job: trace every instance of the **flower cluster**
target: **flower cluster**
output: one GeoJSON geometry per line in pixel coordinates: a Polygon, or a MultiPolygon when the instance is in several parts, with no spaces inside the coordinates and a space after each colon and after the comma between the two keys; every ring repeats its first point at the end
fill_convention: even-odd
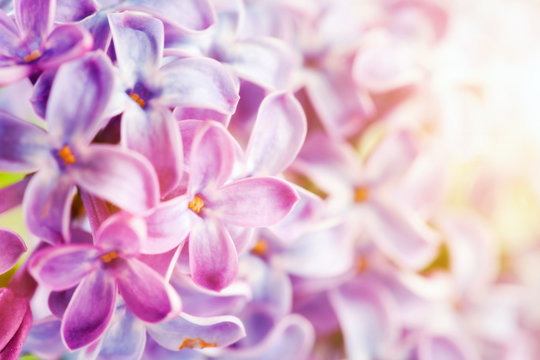
{"type": "MultiPolygon", "coordinates": [[[[534,299],[540,290],[537,273],[539,226],[513,213],[540,210],[540,190],[524,154],[536,154],[537,149],[510,147],[494,154],[492,144],[511,136],[504,121],[493,121],[510,109],[488,106],[506,101],[491,78],[502,65],[493,60],[524,51],[528,43],[509,46],[509,50],[477,49],[491,38],[500,12],[524,21],[533,34],[540,29],[530,14],[538,10],[526,1],[516,4],[497,0],[487,13],[483,6],[464,12],[468,1],[399,0],[0,0],[0,172],[10,180],[0,186],[0,214],[20,211],[29,236],[0,227],[0,321],[0,359],[17,359],[21,353],[44,359],[207,359],[283,360],[382,359],[534,359],[540,352],[533,335],[540,332],[540,317],[534,299]],[[469,30],[480,24],[488,30],[472,38],[469,30]],[[518,210],[515,192],[527,203],[518,210]],[[507,161],[503,153],[525,159],[507,161]]],[[[534,66],[516,55],[513,84],[522,87],[517,69],[534,66]]]]}

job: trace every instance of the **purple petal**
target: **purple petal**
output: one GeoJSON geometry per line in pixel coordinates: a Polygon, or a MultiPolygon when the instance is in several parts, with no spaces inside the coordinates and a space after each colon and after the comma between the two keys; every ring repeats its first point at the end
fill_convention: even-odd
{"type": "Polygon", "coordinates": [[[116,301],[117,288],[113,277],[108,274],[103,270],[98,270],[86,277],[77,288],[65,313],[62,324],[61,332],[66,345],[70,350],[74,350],[90,344],[101,336],[107,328],[113,315],[116,301]]]}
{"type": "Polygon", "coordinates": [[[157,254],[141,254],[136,258],[154,270],[168,282],[175,267],[179,257],[185,243],[181,243],[180,245],[165,252],[157,254]]]}
{"type": "Polygon", "coordinates": [[[58,69],[52,69],[47,71],[44,71],[38,79],[34,86],[32,96],[30,100],[33,108],[37,115],[41,117],[41,118],[45,118],[47,105],[52,85],[58,69]]]}
{"type": "Polygon", "coordinates": [[[13,267],[17,262],[20,257],[27,249],[26,245],[20,236],[10,231],[0,228],[0,247],[2,250],[0,254],[0,274],[4,273],[13,267]]]}
{"type": "Polygon", "coordinates": [[[286,216],[291,210],[293,206],[298,200],[298,196],[292,187],[284,181],[275,178],[265,177],[258,178],[250,178],[239,180],[224,186],[215,192],[207,200],[208,211],[210,211],[225,222],[235,225],[250,227],[262,227],[275,224],[286,216]]]}
{"type": "Polygon", "coordinates": [[[39,60],[39,68],[46,69],[55,68],[71,60],[79,58],[92,49],[93,43],[92,37],[87,30],[78,25],[71,24],[57,25],[43,45],[45,50],[42,56],[39,60]]]}
{"type": "Polygon", "coordinates": [[[211,220],[204,221],[201,219],[195,223],[189,237],[189,261],[193,279],[195,283],[205,288],[218,291],[229,285],[234,279],[238,270],[238,256],[234,244],[229,235],[221,224],[211,220]]]}
{"type": "Polygon", "coordinates": [[[199,107],[217,111],[226,114],[230,114],[234,113],[239,98],[238,91],[238,87],[231,76],[223,65],[214,60],[206,58],[186,58],[171,62],[161,68],[160,73],[163,83],[163,92],[161,101],[169,106],[176,106],[199,107]]]}
{"type": "Polygon", "coordinates": [[[21,300],[26,304],[26,311],[23,318],[21,323],[16,332],[9,342],[0,352],[0,358],[3,360],[17,360],[22,350],[23,346],[32,326],[33,321],[32,312],[29,305],[25,300],[21,300]]]}
{"type": "Polygon", "coordinates": [[[30,75],[33,71],[33,67],[28,65],[15,65],[13,66],[0,66],[0,86],[5,86],[16,82],[30,75]]]}
{"type": "Polygon", "coordinates": [[[276,175],[285,169],[296,157],[304,141],[307,130],[306,118],[300,103],[289,93],[276,93],[266,97],[261,104],[257,117],[246,151],[247,170],[250,174],[267,175],[276,175]]]}
{"type": "Polygon", "coordinates": [[[68,22],[75,22],[80,21],[89,16],[97,11],[96,5],[94,0],[80,0],[75,2],[68,0],[57,0],[56,12],[55,16],[55,20],[63,23],[68,22]]]}
{"type": "Polygon", "coordinates": [[[137,77],[153,75],[159,67],[162,59],[164,42],[164,36],[163,23],[159,20],[147,15],[125,12],[123,13],[109,14],[108,17],[114,44],[115,53],[117,58],[118,66],[122,74],[123,79],[131,86],[136,82],[137,77]]]}
{"type": "Polygon", "coordinates": [[[91,245],[63,245],[65,246],[51,247],[35,253],[29,265],[29,270],[32,275],[39,283],[55,290],[66,290],[78,284],[88,275],[97,269],[101,264],[99,257],[100,253],[96,248],[91,245]]]}
{"type": "Polygon", "coordinates": [[[0,349],[4,348],[15,334],[20,326],[26,314],[28,306],[28,302],[24,299],[19,297],[9,288],[0,288],[0,349]]]}
{"type": "Polygon", "coordinates": [[[23,203],[25,222],[29,230],[35,235],[49,242],[58,244],[70,240],[69,221],[72,201],[76,191],[75,187],[69,176],[62,176],[57,173],[55,169],[43,169],[32,177],[24,196],[23,203]]]}
{"type": "Polygon", "coordinates": [[[23,36],[24,37],[28,36],[40,38],[44,38],[49,33],[53,23],[56,4],[56,0],[14,0],[14,9],[16,22],[23,36]]]}
{"type": "Polygon", "coordinates": [[[32,177],[28,176],[21,180],[8,186],[0,188],[0,199],[3,199],[0,203],[0,214],[9,210],[17,206],[21,205],[25,191],[29,182],[32,177]]]}
{"type": "Polygon", "coordinates": [[[26,339],[23,352],[29,352],[41,359],[58,359],[62,357],[67,350],[61,339],[60,333],[61,321],[52,316],[35,321],[32,325],[32,328],[27,339],[26,339]]]}
{"type": "Polygon", "coordinates": [[[224,347],[234,343],[245,336],[245,330],[241,320],[233,316],[201,317],[196,317],[185,314],[183,314],[173,320],[149,325],[147,328],[151,337],[162,346],[171,350],[181,350],[185,348],[201,348],[224,347]]]}
{"type": "Polygon", "coordinates": [[[179,121],[196,119],[205,121],[210,120],[216,121],[226,127],[228,126],[230,119],[230,115],[224,114],[213,110],[205,109],[182,107],[176,107],[173,113],[174,118],[179,121]]]}
{"type": "Polygon", "coordinates": [[[132,104],[124,113],[122,117],[122,142],[130,149],[134,150],[143,155],[151,162],[158,176],[162,196],[164,196],[174,189],[179,183],[182,177],[183,165],[182,143],[180,134],[177,125],[168,109],[160,107],[152,107],[144,112],[137,104],[132,104]]]}
{"type": "Polygon", "coordinates": [[[19,34],[18,30],[11,18],[2,10],[0,8],[0,54],[10,56],[16,55],[16,50],[18,47],[20,41],[19,34]]]}
{"type": "Polygon", "coordinates": [[[144,350],[146,342],[146,331],[145,324],[137,319],[134,315],[125,308],[121,308],[116,311],[115,316],[104,337],[99,354],[99,359],[106,360],[122,359],[127,360],[134,359],[140,359],[144,350]]]}
{"type": "Polygon", "coordinates": [[[188,213],[188,200],[184,195],[162,203],[157,206],[144,218],[147,226],[147,237],[143,242],[141,248],[141,252],[147,254],[156,254],[165,252],[179,245],[187,236],[191,228],[191,222],[188,213]]]}
{"type": "Polygon", "coordinates": [[[230,176],[233,169],[235,152],[233,142],[230,136],[224,128],[214,123],[203,123],[198,128],[192,143],[189,166],[190,175],[189,180],[189,195],[194,195],[200,191],[208,187],[212,188],[221,186],[230,176]]]}
{"type": "Polygon", "coordinates": [[[137,10],[141,10],[150,14],[162,20],[179,27],[184,30],[191,31],[197,31],[204,30],[214,24],[215,20],[215,15],[211,3],[207,0],[188,0],[180,1],[158,0],[129,0],[123,2],[121,8],[137,10]]]}
{"type": "Polygon", "coordinates": [[[137,214],[141,214],[154,207],[159,202],[158,181],[155,173],[148,161],[139,154],[112,145],[91,145],[81,157],[78,163],[73,164],[72,176],[75,182],[87,191],[111,202],[121,208],[137,214]]]}
{"type": "Polygon", "coordinates": [[[47,135],[45,131],[37,126],[19,119],[5,112],[0,111],[0,167],[1,171],[24,173],[37,170],[42,165],[44,160],[48,155],[49,148],[47,135]]]}
{"type": "Polygon", "coordinates": [[[90,54],[81,59],[67,63],[60,68],[55,78],[50,95],[46,115],[51,136],[58,141],[60,146],[75,136],[85,143],[89,143],[101,126],[104,114],[113,90],[114,78],[112,65],[105,54],[98,51],[90,54]]]}
{"type": "Polygon", "coordinates": [[[52,291],[49,295],[48,301],[48,305],[49,309],[53,315],[60,319],[62,319],[72,297],[75,290],[76,290],[76,286],[69,289],[60,291],[52,291]]]}
{"type": "Polygon", "coordinates": [[[115,273],[116,278],[120,292],[128,308],[136,316],[142,320],[148,322],[158,322],[163,320],[167,317],[180,312],[180,299],[172,287],[155,271],[143,263],[135,259],[128,259],[124,263],[115,273]]]}
{"type": "Polygon", "coordinates": [[[135,217],[125,212],[119,212],[106,219],[101,225],[97,231],[95,238],[95,245],[104,250],[113,251],[118,251],[123,255],[135,255],[139,253],[140,247],[146,236],[146,229],[145,222],[140,218],[135,217]]]}

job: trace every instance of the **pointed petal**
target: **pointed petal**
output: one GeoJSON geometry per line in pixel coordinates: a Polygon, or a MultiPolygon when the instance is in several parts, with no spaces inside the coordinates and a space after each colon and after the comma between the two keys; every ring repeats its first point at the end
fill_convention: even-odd
{"type": "Polygon", "coordinates": [[[229,285],[234,279],[238,270],[238,257],[233,243],[229,235],[221,224],[210,220],[203,221],[202,219],[195,223],[189,237],[189,261],[193,279],[195,283],[208,289],[218,291],[229,285]]]}
{"type": "Polygon", "coordinates": [[[0,170],[10,172],[22,173],[35,171],[42,165],[44,160],[48,155],[49,148],[47,135],[45,131],[37,126],[19,119],[5,112],[0,111],[0,170]]]}
{"type": "Polygon", "coordinates": [[[96,12],[97,10],[96,5],[94,0],[80,0],[75,2],[68,0],[57,0],[56,12],[55,16],[55,20],[62,23],[76,22],[80,21],[96,12]]]}
{"type": "Polygon", "coordinates": [[[140,247],[146,236],[146,228],[145,223],[141,218],[135,217],[126,212],[120,212],[113,215],[104,221],[96,232],[95,241],[95,245],[104,250],[113,251],[118,251],[123,255],[135,255],[139,253],[140,247]]]}
{"type": "Polygon", "coordinates": [[[182,177],[183,165],[183,158],[181,137],[177,125],[168,109],[160,107],[152,107],[144,111],[137,105],[133,104],[127,108],[122,117],[122,134],[121,138],[126,147],[135,151],[146,157],[152,164],[158,176],[162,196],[164,196],[174,189],[179,183],[182,177]]]}
{"type": "Polygon", "coordinates": [[[57,67],[71,60],[79,58],[92,49],[93,43],[92,37],[88,31],[79,25],[69,24],[57,25],[44,43],[44,52],[42,56],[39,60],[39,67],[42,69],[48,69],[57,67]]]}
{"type": "Polygon", "coordinates": [[[226,114],[230,114],[234,113],[239,98],[237,85],[225,67],[217,61],[207,58],[185,58],[171,62],[161,68],[160,73],[163,83],[163,93],[161,99],[163,103],[169,106],[181,106],[205,108],[226,114]]]}
{"type": "Polygon", "coordinates": [[[117,288],[113,277],[112,277],[103,270],[95,271],[84,279],[77,288],[65,313],[62,324],[61,331],[65,343],[69,349],[74,350],[90,344],[101,336],[107,328],[114,312],[116,300],[117,288]]]}
{"type": "Polygon", "coordinates": [[[159,200],[157,177],[149,162],[139,154],[111,145],[93,145],[88,147],[77,163],[73,164],[72,176],[74,181],[85,190],[111,202],[121,208],[136,214],[142,214],[157,204],[159,200]]]}
{"type": "Polygon", "coordinates": [[[121,268],[115,274],[120,292],[128,308],[136,316],[142,320],[148,322],[158,322],[163,320],[167,317],[180,312],[180,299],[178,295],[170,285],[155,271],[143,263],[136,259],[130,259],[125,261],[121,268]]]}
{"type": "Polygon", "coordinates": [[[30,100],[33,108],[37,115],[44,119],[45,119],[47,106],[48,101],[53,82],[57,72],[57,69],[50,69],[42,73],[35,84],[34,84],[32,96],[30,100]]]}
{"type": "Polygon", "coordinates": [[[290,211],[298,199],[298,196],[292,187],[284,181],[275,178],[265,177],[251,178],[239,180],[224,186],[214,193],[207,201],[208,210],[225,222],[235,225],[250,227],[262,227],[275,224],[286,216],[290,211]]]}
{"type": "Polygon", "coordinates": [[[8,344],[10,340],[15,334],[21,323],[22,322],[28,307],[28,302],[17,296],[15,294],[10,288],[0,288],[0,349],[2,349],[8,344]]]}
{"type": "Polygon", "coordinates": [[[148,325],[148,331],[151,337],[162,346],[171,350],[181,350],[185,348],[191,348],[224,347],[234,343],[245,336],[245,330],[241,320],[233,316],[199,317],[191,316],[187,314],[181,314],[180,316],[172,320],[155,324],[148,325]]]}
{"type": "Polygon", "coordinates": [[[13,208],[17,206],[21,205],[25,191],[30,180],[32,176],[28,176],[20,181],[5,187],[0,188],[0,199],[3,199],[0,203],[0,214],[13,208]]]}
{"type": "Polygon", "coordinates": [[[307,130],[306,118],[300,103],[289,93],[275,93],[266,97],[261,104],[246,150],[247,171],[251,174],[266,175],[276,175],[285,169],[296,157],[304,141],[307,130]]]}
{"type": "Polygon", "coordinates": [[[192,143],[189,166],[190,170],[189,185],[190,195],[194,195],[206,188],[213,188],[218,187],[224,183],[230,176],[232,172],[234,164],[234,145],[229,135],[225,129],[217,124],[213,123],[201,123],[196,132],[192,143]]]}
{"type": "Polygon", "coordinates": [[[103,53],[98,51],[90,54],[79,60],[69,62],[60,68],[55,78],[51,91],[47,107],[46,116],[48,122],[50,135],[62,145],[68,140],[78,138],[84,143],[89,143],[101,126],[104,114],[113,90],[114,82],[113,68],[107,56],[103,53]]]}
{"type": "Polygon", "coordinates": [[[105,335],[99,354],[99,359],[104,360],[112,360],[116,359],[131,360],[141,359],[146,343],[146,331],[145,324],[137,319],[131,312],[124,308],[118,310],[110,326],[105,335]]]}
{"type": "Polygon", "coordinates": [[[44,38],[49,33],[53,23],[56,4],[56,0],[14,0],[14,9],[16,22],[20,30],[24,37],[28,36],[40,38],[44,38]]]}
{"type": "Polygon", "coordinates": [[[0,352],[0,358],[3,360],[17,360],[23,348],[23,346],[32,326],[33,321],[32,312],[27,302],[25,300],[26,306],[26,311],[21,323],[16,332],[9,342],[0,352]]]}
{"type": "Polygon", "coordinates": [[[33,257],[29,265],[29,270],[32,275],[39,283],[55,290],[66,290],[78,284],[88,275],[97,269],[102,264],[99,260],[100,251],[91,245],[65,245],[56,247],[49,247],[36,253],[33,257]]]}
{"type": "Polygon", "coordinates": [[[116,57],[124,81],[130,84],[134,84],[137,78],[154,74],[160,66],[163,54],[164,36],[163,24],[160,20],[144,14],[125,12],[121,13],[109,14],[108,17],[112,35],[116,57]]]}
{"type": "Polygon", "coordinates": [[[60,319],[62,319],[72,297],[75,290],[76,290],[76,286],[73,287],[66,290],[56,291],[51,291],[48,298],[48,305],[49,309],[53,315],[60,319]]]}
{"type": "Polygon", "coordinates": [[[0,253],[0,274],[4,273],[13,267],[17,262],[20,257],[27,249],[26,245],[20,236],[12,232],[5,229],[0,228],[0,249],[3,249],[0,253]]]}
{"type": "Polygon", "coordinates": [[[69,221],[72,201],[76,191],[75,187],[71,179],[67,176],[63,176],[57,173],[55,169],[48,168],[40,171],[33,176],[28,186],[24,196],[23,203],[25,222],[29,230],[35,235],[51,243],[57,244],[70,240],[69,221]]]}

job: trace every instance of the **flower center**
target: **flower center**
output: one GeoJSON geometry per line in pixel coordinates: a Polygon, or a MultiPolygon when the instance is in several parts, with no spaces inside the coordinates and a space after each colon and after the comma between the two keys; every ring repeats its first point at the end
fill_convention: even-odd
{"type": "Polygon", "coordinates": [[[137,93],[131,92],[129,95],[140,107],[144,109],[146,105],[146,103],[137,93]]]}
{"type": "Polygon", "coordinates": [[[42,55],[40,51],[38,50],[33,50],[32,52],[24,57],[23,60],[25,63],[29,63],[37,59],[42,55]]]}
{"type": "Polygon", "coordinates": [[[190,338],[186,338],[179,347],[179,351],[180,350],[184,348],[188,348],[195,349],[193,348],[203,349],[209,347],[217,347],[217,346],[216,342],[210,343],[206,342],[203,340],[199,338],[193,338],[195,339],[190,338]]]}
{"type": "Polygon", "coordinates": [[[368,188],[364,187],[356,187],[354,191],[354,201],[357,203],[359,203],[367,201],[369,195],[369,191],[368,188]]]}
{"type": "Polygon", "coordinates": [[[60,157],[64,162],[66,164],[74,164],[76,161],[76,159],[68,145],[65,145],[57,152],[60,157]]]}
{"type": "Polygon", "coordinates": [[[252,247],[251,253],[258,256],[262,256],[266,255],[268,248],[268,246],[265,240],[263,239],[258,239],[257,242],[253,248],[252,247]]]}
{"type": "Polygon", "coordinates": [[[363,256],[361,256],[356,259],[355,267],[358,273],[363,273],[367,270],[369,266],[369,262],[367,258],[363,256]]]}
{"type": "Polygon", "coordinates": [[[100,259],[105,263],[109,263],[115,259],[118,258],[118,254],[116,250],[114,250],[100,256],[100,259]]]}
{"type": "Polygon", "coordinates": [[[204,202],[200,196],[199,195],[195,195],[193,199],[188,205],[189,209],[190,209],[196,213],[199,214],[202,209],[204,206],[204,202]]]}

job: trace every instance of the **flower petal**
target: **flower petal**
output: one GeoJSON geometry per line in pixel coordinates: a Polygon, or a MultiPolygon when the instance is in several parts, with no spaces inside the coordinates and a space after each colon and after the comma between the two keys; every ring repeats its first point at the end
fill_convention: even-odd
{"type": "Polygon", "coordinates": [[[211,220],[204,221],[201,219],[194,224],[189,237],[189,261],[193,279],[195,283],[208,289],[218,291],[229,285],[234,279],[238,270],[238,256],[234,244],[229,235],[221,224],[211,220]]]}
{"type": "Polygon", "coordinates": [[[102,270],[94,271],[94,272],[85,278],[76,289],[71,301],[64,315],[61,331],[65,343],[70,350],[74,350],[90,344],[101,336],[106,330],[111,320],[115,308],[117,289],[114,278],[102,270]]]}
{"type": "Polygon", "coordinates": [[[25,191],[30,180],[32,176],[28,176],[21,180],[8,186],[0,188],[0,199],[3,199],[0,203],[0,214],[13,208],[14,207],[21,205],[25,191]]]}
{"type": "Polygon", "coordinates": [[[0,275],[12,268],[17,262],[20,257],[27,249],[26,245],[20,236],[12,232],[5,229],[0,228],[0,247],[2,250],[0,254],[0,275]]]}
{"type": "Polygon", "coordinates": [[[10,340],[15,334],[20,325],[23,320],[28,307],[28,302],[18,296],[9,288],[0,288],[0,349],[2,349],[8,344],[10,340]]]}
{"type": "Polygon", "coordinates": [[[29,270],[32,275],[39,283],[55,290],[66,290],[80,283],[85,277],[98,268],[102,264],[99,260],[100,251],[91,245],[63,245],[65,246],[50,247],[35,253],[29,265],[29,270]]]}
{"type": "Polygon", "coordinates": [[[112,65],[105,54],[99,51],[90,54],[81,59],[67,63],[59,69],[52,87],[46,112],[50,135],[60,143],[56,146],[63,146],[69,139],[77,138],[84,143],[89,143],[97,133],[103,122],[103,117],[111,96],[114,84],[114,77],[112,65]]]}
{"type": "Polygon", "coordinates": [[[137,319],[134,315],[125,308],[122,308],[117,310],[114,318],[104,337],[99,354],[99,359],[105,360],[110,359],[119,359],[130,360],[141,359],[145,347],[146,339],[146,331],[145,324],[137,319]]]}
{"type": "Polygon", "coordinates": [[[111,202],[121,208],[136,214],[141,214],[154,207],[159,201],[157,177],[149,162],[142,156],[134,152],[110,145],[93,145],[88,147],[77,163],[73,164],[72,177],[77,184],[87,191],[111,202]]]}
{"type": "Polygon", "coordinates": [[[109,14],[108,17],[112,35],[116,57],[123,79],[131,86],[135,83],[137,78],[152,75],[156,72],[161,63],[163,53],[164,37],[163,23],[159,20],[150,16],[143,14],[125,12],[121,13],[109,14]]]}
{"type": "Polygon", "coordinates": [[[9,342],[0,352],[0,358],[7,360],[13,360],[18,359],[21,352],[26,339],[29,333],[32,326],[33,321],[32,312],[29,305],[27,301],[23,299],[19,300],[26,304],[26,311],[23,318],[21,323],[16,332],[9,342]]]}
{"type": "Polygon", "coordinates": [[[158,322],[163,320],[169,316],[180,312],[180,299],[172,287],[155,271],[145,264],[135,259],[128,259],[115,273],[116,278],[120,292],[128,308],[140,319],[147,322],[158,322]]]}
{"type": "Polygon", "coordinates": [[[298,101],[289,93],[275,93],[266,97],[261,104],[246,150],[247,171],[251,174],[266,175],[276,175],[285,169],[296,157],[304,141],[307,130],[307,124],[304,112],[298,101]]]}
{"type": "Polygon", "coordinates": [[[43,163],[44,159],[48,156],[49,147],[47,134],[44,130],[35,125],[17,118],[5,112],[0,111],[0,170],[10,172],[14,172],[23,173],[37,170],[43,163]]]}
{"type": "Polygon", "coordinates": [[[217,111],[226,114],[230,114],[234,113],[239,98],[238,91],[238,87],[231,76],[223,65],[214,60],[206,58],[186,58],[173,61],[162,67],[160,71],[160,75],[163,83],[163,92],[161,101],[168,106],[176,106],[199,107],[217,111]]]}
{"type": "Polygon", "coordinates": [[[32,328],[24,344],[24,348],[23,352],[28,352],[41,359],[58,359],[62,357],[67,350],[61,339],[60,333],[61,321],[53,316],[50,316],[33,322],[32,328]]]}
{"type": "Polygon", "coordinates": [[[42,69],[48,69],[57,67],[64,63],[81,57],[91,49],[93,45],[93,39],[89,32],[81,26],[72,24],[63,24],[55,27],[43,45],[45,49],[43,54],[39,61],[39,67],[42,69]]]}
{"type": "Polygon", "coordinates": [[[123,255],[135,255],[139,253],[140,247],[146,236],[146,229],[145,222],[140,218],[135,217],[126,212],[120,212],[113,215],[104,221],[96,232],[95,241],[95,245],[105,250],[112,251],[118,251],[123,255]]]}
{"type": "Polygon", "coordinates": [[[28,65],[14,65],[12,66],[0,66],[0,86],[8,85],[16,82],[30,75],[33,71],[33,67],[28,65]]]}
{"type": "Polygon", "coordinates": [[[14,6],[15,18],[19,29],[23,36],[22,37],[32,36],[30,37],[44,38],[49,32],[52,26],[56,5],[56,0],[42,0],[38,1],[32,0],[14,0],[14,6]]]}
{"type": "Polygon", "coordinates": [[[207,200],[208,211],[211,212],[221,220],[230,224],[248,227],[262,227],[275,224],[282,219],[289,213],[299,197],[291,186],[283,180],[267,177],[260,177],[258,178],[250,178],[239,180],[224,186],[212,194],[207,200]]]}
{"type": "Polygon", "coordinates": [[[97,11],[96,5],[94,0],[80,0],[75,2],[68,0],[57,0],[56,12],[55,16],[55,20],[62,23],[71,22],[76,22],[80,21],[89,16],[97,11]]]}
{"type": "Polygon", "coordinates": [[[237,317],[231,316],[199,317],[191,316],[187,314],[181,314],[180,316],[172,320],[155,324],[150,324],[147,328],[151,337],[162,346],[170,350],[180,350],[188,348],[225,347],[234,343],[245,336],[245,330],[243,324],[237,317]]]}

